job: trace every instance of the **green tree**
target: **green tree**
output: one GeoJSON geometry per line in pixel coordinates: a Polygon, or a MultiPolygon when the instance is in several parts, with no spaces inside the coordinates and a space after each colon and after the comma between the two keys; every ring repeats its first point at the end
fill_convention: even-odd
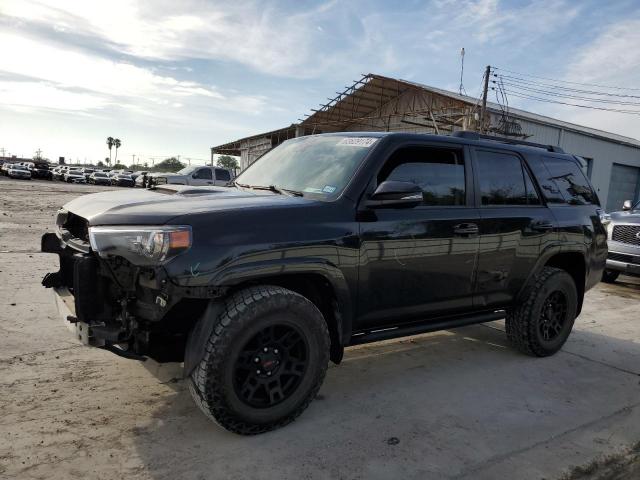
{"type": "Polygon", "coordinates": [[[113,166],[113,169],[127,169],[127,166],[123,164],[117,163],[116,162],[113,166]]]}
{"type": "Polygon", "coordinates": [[[112,137],[107,137],[106,143],[108,147],[109,151],[109,156],[108,163],[110,166],[111,162],[111,152],[112,148],[114,145],[114,138],[112,137]]]}
{"type": "Polygon", "coordinates": [[[113,146],[114,146],[116,150],[115,153],[115,160],[117,164],[118,147],[119,149],[121,145],[121,143],[120,139],[116,138],[115,138],[113,142],[113,146]]]}
{"type": "Polygon", "coordinates": [[[105,165],[102,161],[98,161],[97,166],[98,167],[104,167],[105,165]]]}
{"type": "Polygon", "coordinates": [[[172,157],[164,160],[155,165],[151,170],[161,172],[176,172],[186,166],[176,158],[172,157]]]}
{"type": "Polygon", "coordinates": [[[217,160],[217,166],[235,171],[239,167],[238,162],[236,158],[228,155],[220,155],[217,160]]]}

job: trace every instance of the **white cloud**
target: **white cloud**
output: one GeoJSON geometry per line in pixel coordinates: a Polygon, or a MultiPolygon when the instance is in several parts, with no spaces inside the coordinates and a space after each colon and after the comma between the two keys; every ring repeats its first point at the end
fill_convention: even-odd
{"type": "Polygon", "coordinates": [[[106,2],[63,0],[45,0],[38,2],[27,0],[5,0],[3,7],[5,16],[25,21],[46,23],[61,31],[72,31],[102,38],[120,52],[142,58],[158,60],[174,60],[190,58],[218,59],[237,61],[263,72],[299,76],[306,76],[298,67],[306,63],[313,52],[312,46],[315,35],[322,35],[322,29],[311,30],[310,23],[316,15],[325,12],[334,2],[326,4],[301,14],[283,15],[268,6],[254,2],[223,2],[207,3],[195,0],[176,2],[136,2],[132,0],[113,0],[106,2]]]}
{"type": "Polygon", "coordinates": [[[15,78],[8,80],[0,80],[0,94],[5,105],[26,106],[49,108],[72,111],[98,109],[110,105],[114,106],[134,104],[142,111],[146,111],[144,106],[182,104],[190,98],[199,103],[206,102],[213,108],[222,110],[250,106],[257,112],[266,105],[265,99],[259,96],[225,95],[213,86],[175,79],[169,76],[158,75],[150,70],[133,65],[63,49],[11,33],[0,33],[0,70],[15,78]],[[19,77],[39,80],[22,82],[15,79],[19,77]],[[33,94],[29,95],[29,89],[33,89],[33,94]]]}
{"type": "MultiPolygon", "coordinates": [[[[591,43],[582,48],[576,59],[568,65],[565,80],[583,83],[639,89],[640,69],[640,19],[636,18],[612,24],[603,29],[591,43]]],[[[640,116],[620,113],[592,110],[574,107],[557,107],[558,114],[569,121],[640,139],[640,116]]],[[[640,91],[625,91],[603,88],[595,88],[595,90],[640,95],[640,91]]],[[[610,108],[640,110],[636,107],[599,104],[599,106],[610,108]]],[[[571,85],[577,88],[588,89],[591,87],[582,87],[578,85],[571,85]]],[[[640,99],[627,99],[640,103],[640,99]]]]}

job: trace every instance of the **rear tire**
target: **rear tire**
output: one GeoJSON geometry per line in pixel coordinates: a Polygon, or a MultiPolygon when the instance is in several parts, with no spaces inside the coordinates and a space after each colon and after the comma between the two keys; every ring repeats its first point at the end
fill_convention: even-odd
{"type": "Polygon", "coordinates": [[[615,282],[620,274],[620,272],[612,270],[604,270],[602,276],[602,282],[609,283],[615,283],[615,282]]]}
{"type": "Polygon", "coordinates": [[[259,434],[281,427],[291,422],[304,411],[316,395],[322,383],[328,366],[330,343],[326,321],[315,305],[303,296],[284,288],[273,286],[256,286],[239,291],[226,300],[222,313],[214,321],[215,325],[206,345],[205,354],[190,376],[189,387],[192,396],[199,408],[210,418],[229,431],[245,435],[259,434]]]}
{"type": "Polygon", "coordinates": [[[506,329],[507,337],[512,346],[521,352],[528,355],[542,357],[553,355],[564,345],[572,329],[576,317],[578,301],[577,290],[573,279],[566,271],[551,267],[544,267],[524,294],[522,302],[517,306],[507,312],[506,321],[506,329]]]}

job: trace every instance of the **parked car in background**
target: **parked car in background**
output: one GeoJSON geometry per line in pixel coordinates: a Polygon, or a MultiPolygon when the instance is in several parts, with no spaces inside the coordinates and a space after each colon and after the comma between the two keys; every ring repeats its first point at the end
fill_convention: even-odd
{"type": "Polygon", "coordinates": [[[625,200],[622,211],[613,212],[607,215],[604,221],[607,227],[608,247],[608,253],[605,270],[601,279],[607,283],[614,283],[620,274],[635,276],[640,276],[640,201],[634,204],[631,200],[625,200]]]}
{"type": "Polygon", "coordinates": [[[85,177],[86,180],[88,181],[91,174],[93,174],[96,170],[92,168],[85,168],[87,167],[81,169],[82,172],[85,177]]]}
{"type": "Polygon", "coordinates": [[[54,180],[59,180],[64,181],[64,177],[69,167],[67,166],[60,166],[55,169],[54,170],[52,174],[54,180]]]}
{"type": "Polygon", "coordinates": [[[32,176],[29,168],[23,165],[15,164],[9,166],[7,170],[7,176],[11,178],[22,179],[26,179],[30,180],[32,176]]]}
{"type": "Polygon", "coordinates": [[[148,171],[136,171],[132,173],[131,172],[131,176],[134,181],[137,181],[138,178],[144,175],[148,174],[148,171]]]}
{"type": "Polygon", "coordinates": [[[111,177],[111,185],[117,186],[130,187],[135,187],[135,182],[129,174],[121,173],[117,173],[111,177]]]}
{"type": "Polygon", "coordinates": [[[30,170],[31,170],[32,178],[37,178],[49,180],[52,180],[52,172],[48,164],[44,163],[34,163],[30,170]]]}
{"type": "Polygon", "coordinates": [[[81,168],[69,168],[64,175],[64,181],[68,183],[86,183],[86,178],[81,168]]]}
{"type": "Polygon", "coordinates": [[[88,183],[96,185],[111,185],[111,179],[106,172],[96,171],[89,175],[88,179],[88,183]]]}
{"type": "Polygon", "coordinates": [[[232,180],[233,176],[230,170],[224,168],[207,166],[188,166],[175,173],[164,173],[152,174],[151,179],[152,185],[172,184],[198,186],[226,186],[232,180]]]}
{"type": "Polygon", "coordinates": [[[6,176],[7,176],[8,169],[13,165],[10,163],[5,162],[0,168],[0,174],[6,176]]]}

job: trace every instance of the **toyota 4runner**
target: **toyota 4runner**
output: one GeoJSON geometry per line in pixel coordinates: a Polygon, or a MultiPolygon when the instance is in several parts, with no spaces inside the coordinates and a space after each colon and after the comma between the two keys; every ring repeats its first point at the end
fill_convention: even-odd
{"type": "Polygon", "coordinates": [[[337,133],[289,139],[251,165],[228,188],[167,185],[153,189],[98,193],[73,200],[57,213],[57,232],[42,236],[42,251],[59,254],[60,270],[44,277],[43,286],[54,288],[61,315],[81,341],[131,359],[184,362],[184,373],[195,401],[206,415],[233,432],[248,434],[264,432],[289,423],[307,407],[320,388],[330,360],[340,364],[344,347],[505,318],[507,339],[517,350],[539,358],[554,354],[563,346],[581,309],[585,292],[600,280],[608,254],[599,201],[575,157],[552,147],[461,132],[448,136],[389,133],[337,133]]]}

